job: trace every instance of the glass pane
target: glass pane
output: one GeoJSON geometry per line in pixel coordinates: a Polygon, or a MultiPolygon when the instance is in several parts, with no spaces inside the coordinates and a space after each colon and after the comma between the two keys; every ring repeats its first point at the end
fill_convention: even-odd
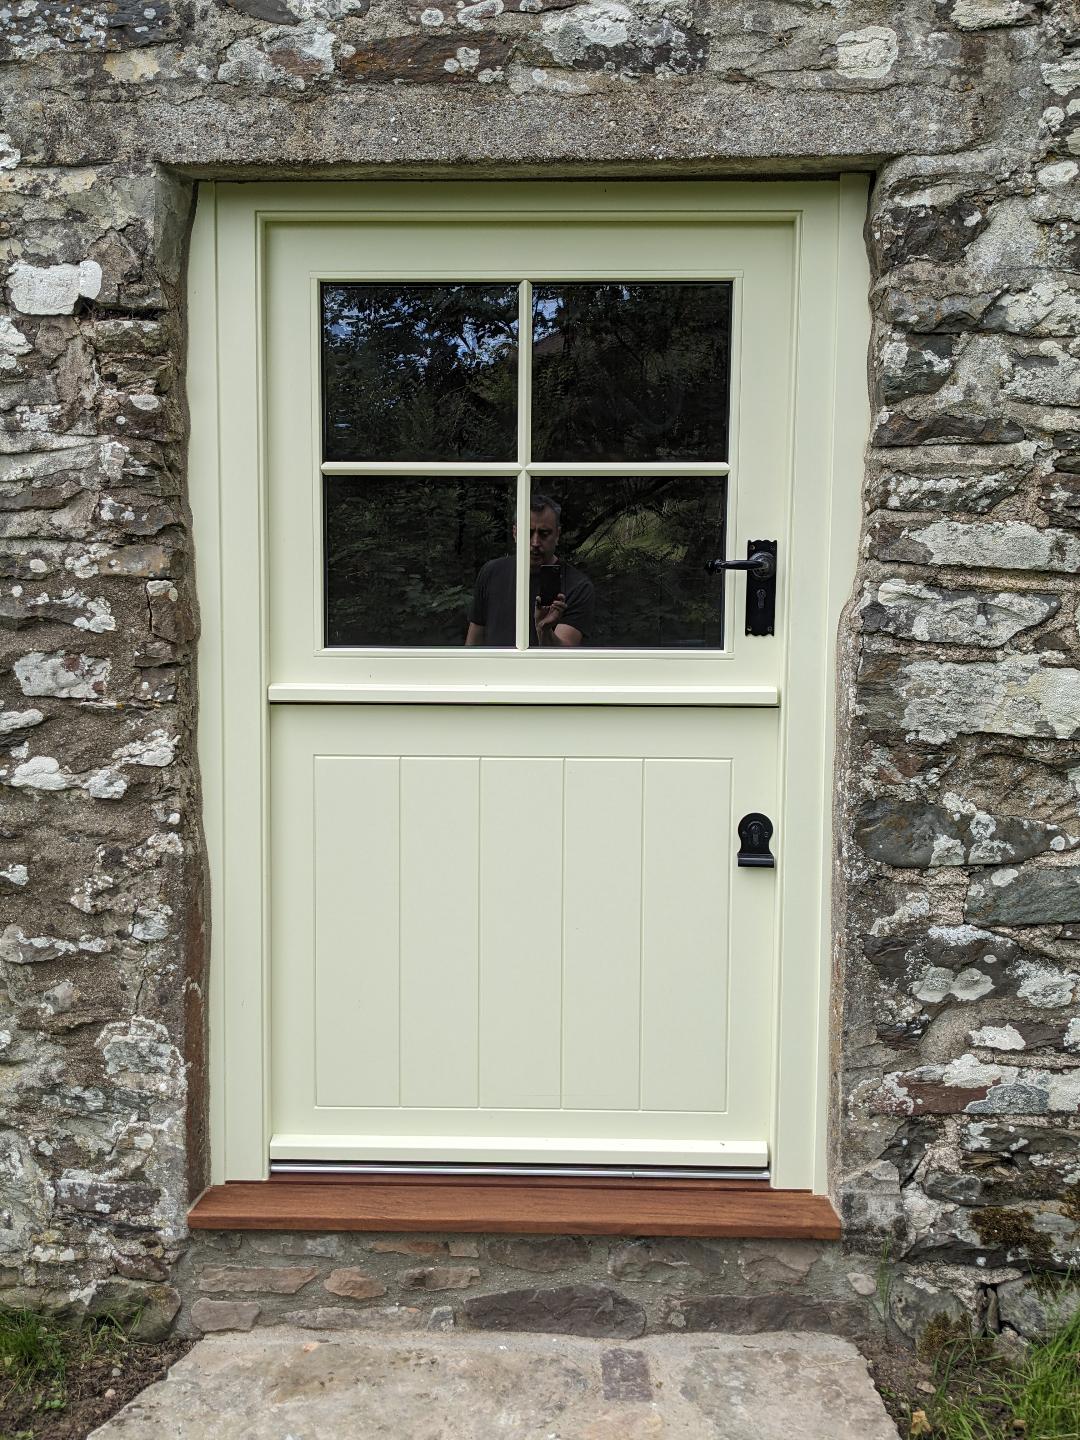
{"type": "Polygon", "coordinates": [[[513,461],[517,454],[516,430],[518,294],[516,285],[361,285],[333,283],[322,286],[322,364],[324,395],[324,458],[328,460],[420,460],[513,461]]]}
{"type": "Polygon", "coordinates": [[[466,637],[470,605],[477,576],[485,562],[512,552],[512,532],[516,482],[512,479],[437,478],[325,478],[326,646],[462,646],[466,637]]]}
{"type": "Polygon", "coordinates": [[[723,554],[725,491],[723,478],[605,478],[600,479],[568,478],[546,493],[561,507],[561,532],[557,534],[553,557],[561,567],[561,589],[568,601],[562,622],[572,622],[570,598],[575,589],[588,623],[580,643],[597,648],[722,648],[723,639],[723,579],[706,574],[706,563],[723,554]],[[580,587],[583,580],[591,592],[589,607],[584,607],[580,587]]]}
{"type": "Polygon", "coordinates": [[[533,292],[533,460],[542,461],[718,460],[727,458],[731,297],[731,283],[691,284],[661,283],[537,284],[533,292]]]}

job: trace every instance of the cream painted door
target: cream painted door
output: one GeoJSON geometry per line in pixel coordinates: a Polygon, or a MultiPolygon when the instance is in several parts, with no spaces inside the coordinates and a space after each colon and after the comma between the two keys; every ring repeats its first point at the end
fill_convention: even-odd
{"type": "Polygon", "coordinates": [[[385,187],[367,212],[266,222],[263,242],[270,703],[271,1159],[763,1168],[768,1163],[776,1094],[777,869],[739,863],[739,819],[761,811],[775,824],[772,853],[783,866],[785,822],[779,747],[787,656],[795,228],[790,216],[712,212],[705,187],[548,187],[542,198],[521,187],[385,187]],[[706,574],[705,559],[740,559],[766,538],[779,546],[772,633],[750,634],[746,573],[706,574]],[[534,559],[554,571],[567,604],[555,644],[538,644],[533,600],[541,583],[534,559]]]}

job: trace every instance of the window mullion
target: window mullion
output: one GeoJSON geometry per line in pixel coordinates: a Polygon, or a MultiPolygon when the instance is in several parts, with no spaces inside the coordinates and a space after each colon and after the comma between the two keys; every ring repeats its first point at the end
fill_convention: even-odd
{"type": "Polygon", "coordinates": [[[529,538],[531,481],[528,467],[531,456],[532,348],[532,285],[527,279],[520,284],[518,329],[519,349],[518,372],[518,460],[519,466],[516,503],[517,541],[515,548],[516,578],[516,647],[518,651],[527,651],[529,647],[530,620],[528,611],[529,597],[529,538]]]}

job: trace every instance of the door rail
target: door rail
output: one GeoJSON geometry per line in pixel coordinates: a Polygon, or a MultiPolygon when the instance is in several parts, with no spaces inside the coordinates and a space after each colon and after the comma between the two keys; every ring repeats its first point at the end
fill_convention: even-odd
{"type": "Polygon", "coordinates": [[[595,685],[419,683],[414,684],[272,682],[267,689],[269,703],[345,703],[362,702],[453,704],[502,704],[555,705],[578,704],[714,706],[778,708],[780,696],[778,687],[763,685],[595,685]]]}

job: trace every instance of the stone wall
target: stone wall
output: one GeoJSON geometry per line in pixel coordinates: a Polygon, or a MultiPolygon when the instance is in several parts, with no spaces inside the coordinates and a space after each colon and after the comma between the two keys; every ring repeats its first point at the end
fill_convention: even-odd
{"type": "Polygon", "coordinates": [[[1080,682],[1077,619],[1080,585],[1080,7],[1072,0],[490,0],[427,6],[407,0],[29,1],[0,11],[0,541],[1,1281],[4,1299],[141,1314],[147,1332],[169,1325],[186,1293],[185,1325],[218,1324],[230,1304],[237,1322],[339,1308],[496,1324],[498,1314],[609,1315],[610,1327],[765,1323],[768,1295],[801,1296],[802,1318],[886,1303],[901,1331],[970,1302],[984,1321],[1029,1331],[1039,1318],[1028,1275],[1063,1271],[1078,1258],[1080,1058],[1080,682]],[[205,897],[194,730],[195,574],[185,502],[184,250],[197,176],[530,175],[814,175],[847,167],[877,172],[866,235],[873,266],[872,412],[862,563],[842,637],[832,1184],[852,1254],[691,1242],[550,1242],[541,1264],[502,1241],[432,1238],[429,1250],[399,1255],[391,1238],[220,1237],[187,1247],[183,1211],[205,1180],[205,897]],[[529,1303],[478,1298],[520,1289],[552,1292],[529,1303]]]}

